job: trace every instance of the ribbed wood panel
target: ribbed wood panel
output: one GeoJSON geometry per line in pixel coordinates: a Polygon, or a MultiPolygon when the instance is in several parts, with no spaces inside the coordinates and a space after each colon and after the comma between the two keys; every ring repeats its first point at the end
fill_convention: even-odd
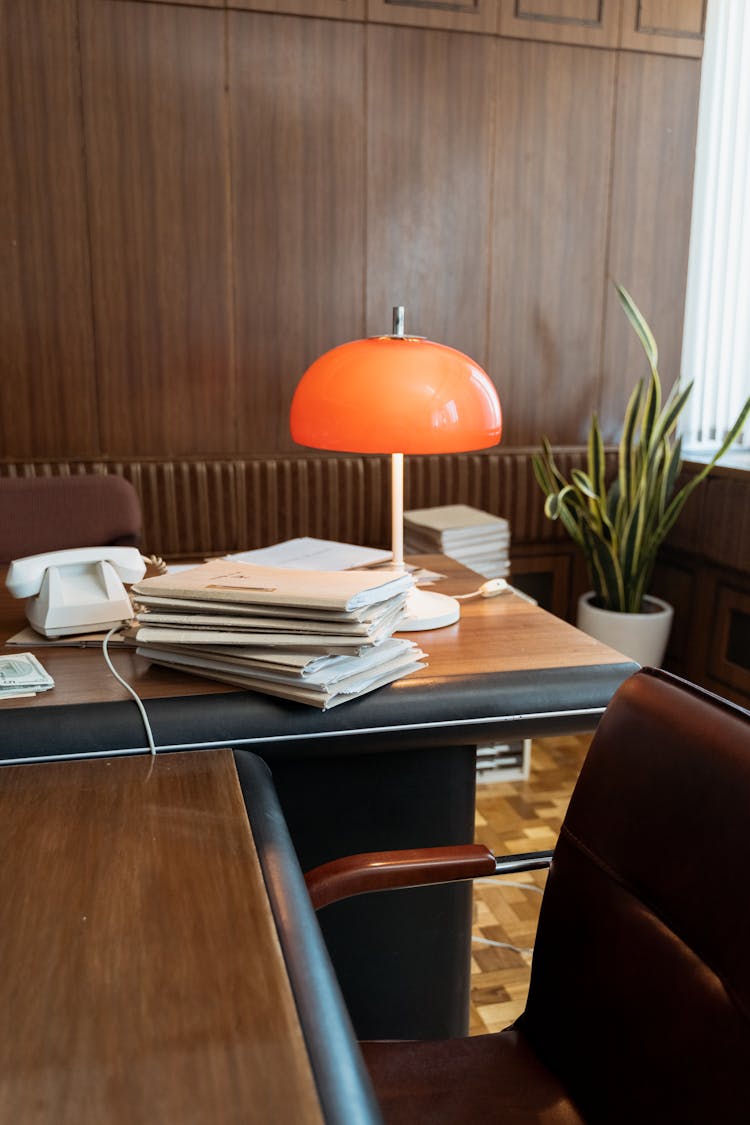
{"type": "MultiPolygon", "coordinates": [[[[166,556],[199,555],[252,548],[298,536],[310,536],[386,547],[390,541],[390,460],[386,457],[312,457],[260,458],[243,460],[6,462],[0,466],[0,476],[40,476],[114,472],[131,481],[141,498],[144,523],[144,550],[166,556]]],[[[563,530],[543,517],[543,497],[534,479],[531,459],[533,450],[511,449],[505,451],[407,458],[405,469],[405,506],[410,509],[462,502],[509,519],[514,545],[566,539],[563,530]]],[[[563,473],[582,463],[584,449],[562,449],[557,459],[563,473]]]]}

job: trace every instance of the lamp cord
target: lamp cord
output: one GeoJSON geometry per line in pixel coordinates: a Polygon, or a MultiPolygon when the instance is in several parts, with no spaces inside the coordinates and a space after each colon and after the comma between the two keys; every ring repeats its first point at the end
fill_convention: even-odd
{"type": "Polygon", "coordinates": [[[532,604],[537,604],[533,598],[512,586],[504,578],[495,578],[489,580],[472,592],[460,595],[451,595],[457,601],[471,600],[479,598],[489,598],[504,594],[513,594],[517,597],[532,604]]]}

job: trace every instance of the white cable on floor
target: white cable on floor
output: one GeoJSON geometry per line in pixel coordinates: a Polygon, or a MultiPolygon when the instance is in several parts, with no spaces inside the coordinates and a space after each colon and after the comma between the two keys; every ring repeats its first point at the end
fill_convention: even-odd
{"type": "MultiPolygon", "coordinates": [[[[543,889],[532,883],[526,883],[504,880],[498,883],[498,876],[493,877],[478,877],[471,881],[475,883],[492,884],[499,890],[506,887],[514,887],[526,890],[530,890],[540,894],[544,893],[543,889]]],[[[509,950],[521,954],[532,955],[533,947],[529,948],[519,947],[510,944],[472,935],[472,942],[509,950]]]]}
{"type": "Polygon", "coordinates": [[[495,947],[502,948],[521,954],[531,955],[534,947],[528,948],[517,947],[508,943],[499,942],[489,939],[478,937],[472,935],[471,939],[473,943],[483,944],[495,947]]]}
{"type": "Polygon", "coordinates": [[[527,883],[508,881],[504,880],[498,883],[498,876],[494,877],[478,877],[472,880],[474,883],[493,884],[498,889],[506,887],[514,887],[535,892],[540,894],[544,894],[544,889],[532,883],[527,883]]]}

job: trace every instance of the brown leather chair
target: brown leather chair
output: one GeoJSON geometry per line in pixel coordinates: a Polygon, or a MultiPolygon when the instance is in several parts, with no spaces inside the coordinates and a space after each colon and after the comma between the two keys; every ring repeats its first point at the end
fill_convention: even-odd
{"type": "Polygon", "coordinates": [[[139,545],[141,534],[141,509],[137,493],[131,484],[122,477],[111,474],[88,474],[78,476],[56,477],[0,478],[0,563],[8,563],[14,559],[49,551],[86,546],[139,545]]]}
{"type": "MultiPolygon", "coordinates": [[[[512,1027],[500,1033],[447,1041],[362,1043],[362,1047],[386,1123],[498,1122],[507,1125],[594,1122],[609,1125],[742,1125],[750,1116],[750,713],[663,672],[645,668],[626,681],[612,700],[593,739],[555,849],[543,899],[526,1010],[512,1027]]],[[[381,864],[373,858],[326,865],[307,875],[314,905],[356,891],[386,884],[389,864],[399,886],[422,882],[404,869],[428,863],[428,881],[441,881],[438,867],[483,864],[475,847],[439,857],[386,853],[381,864]]]]}

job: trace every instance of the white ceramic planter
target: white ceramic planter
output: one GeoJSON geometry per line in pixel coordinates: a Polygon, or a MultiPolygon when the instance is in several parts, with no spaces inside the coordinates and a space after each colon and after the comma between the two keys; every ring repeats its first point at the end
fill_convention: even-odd
{"type": "Polygon", "coordinates": [[[656,667],[660,666],[664,656],[673,618],[673,608],[666,602],[653,596],[647,596],[645,602],[654,607],[653,612],[639,613],[629,613],[615,612],[598,608],[590,603],[595,596],[592,590],[579,598],[577,625],[584,632],[642,665],[656,667]]]}

